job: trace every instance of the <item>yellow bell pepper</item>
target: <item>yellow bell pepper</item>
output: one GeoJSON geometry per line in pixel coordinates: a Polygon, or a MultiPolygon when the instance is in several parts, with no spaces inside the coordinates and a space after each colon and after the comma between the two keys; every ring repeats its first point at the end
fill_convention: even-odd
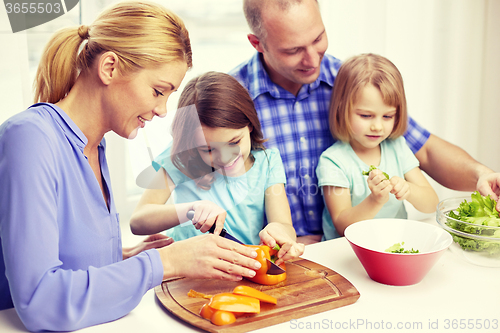
{"type": "MultiPolygon", "coordinates": [[[[274,285],[285,280],[286,278],[286,272],[278,275],[273,275],[267,274],[268,269],[269,265],[266,259],[273,260],[273,258],[279,250],[273,249],[266,245],[246,245],[253,248],[254,248],[258,255],[257,256],[256,260],[261,263],[261,268],[256,271],[256,275],[252,278],[246,278],[249,280],[256,283],[266,285],[274,285]]],[[[286,270],[285,262],[278,266],[285,270],[286,270]]]]}
{"type": "Polygon", "coordinates": [[[221,310],[231,312],[258,313],[260,313],[260,302],[258,299],[251,297],[233,294],[234,293],[221,293],[213,296],[210,300],[208,304],[209,307],[216,310],[221,310]]]}

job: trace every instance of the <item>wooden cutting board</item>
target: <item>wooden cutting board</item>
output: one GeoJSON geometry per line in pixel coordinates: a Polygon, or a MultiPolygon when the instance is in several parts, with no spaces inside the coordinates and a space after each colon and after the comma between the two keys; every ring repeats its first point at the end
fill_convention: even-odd
{"type": "Polygon", "coordinates": [[[297,258],[286,263],[287,279],[274,286],[264,286],[245,280],[237,282],[183,278],[170,281],[164,281],[160,286],[156,287],[155,292],[159,300],[167,310],[183,320],[197,327],[210,332],[246,332],[315,314],[354,303],[361,296],[356,288],[341,275],[326,267],[305,259],[297,258]],[[261,302],[261,313],[238,318],[234,324],[219,326],[213,325],[210,321],[199,316],[199,311],[203,304],[207,303],[208,299],[187,297],[187,293],[192,289],[198,292],[210,295],[225,292],[231,292],[238,285],[247,285],[262,291],[278,299],[277,306],[261,302]]]}

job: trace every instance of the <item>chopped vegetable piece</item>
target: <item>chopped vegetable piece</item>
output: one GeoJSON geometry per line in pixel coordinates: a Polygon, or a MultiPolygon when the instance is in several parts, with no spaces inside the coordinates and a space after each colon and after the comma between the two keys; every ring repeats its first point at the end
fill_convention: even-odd
{"type": "Polygon", "coordinates": [[[202,306],[200,310],[200,316],[206,319],[210,320],[212,316],[216,310],[212,309],[207,303],[202,306]]]}
{"type": "Polygon", "coordinates": [[[222,310],[232,312],[259,313],[260,313],[260,303],[258,299],[251,297],[233,294],[234,293],[221,293],[213,296],[210,300],[208,304],[211,308],[218,310],[222,310]]]}
{"type": "MultiPolygon", "coordinates": [[[[286,272],[278,275],[273,275],[267,274],[268,268],[268,263],[266,259],[268,259],[273,262],[275,262],[277,251],[279,250],[273,249],[266,245],[246,245],[253,248],[254,248],[258,255],[257,256],[256,260],[261,263],[261,268],[256,271],[256,275],[252,278],[246,278],[253,282],[265,285],[274,285],[285,280],[286,278],[286,272]]],[[[286,270],[285,262],[279,265],[282,269],[286,270]]]]}
{"type": "MultiPolygon", "coordinates": [[[[368,176],[371,171],[376,169],[378,168],[373,165],[371,165],[368,171],[362,171],[362,175],[364,175],[368,176]]],[[[390,178],[388,174],[384,172],[382,172],[386,178],[387,179],[389,180],[390,178]]]]}
{"type": "Polygon", "coordinates": [[[397,243],[386,249],[385,252],[394,253],[419,253],[419,250],[414,250],[413,248],[410,250],[404,250],[403,246],[404,244],[404,242],[400,242],[402,243],[397,243]]]}
{"type": "Polygon", "coordinates": [[[241,285],[236,287],[235,287],[233,291],[234,294],[242,295],[256,298],[263,302],[274,304],[277,304],[277,299],[263,292],[248,286],[241,285]]]}
{"type": "Polygon", "coordinates": [[[191,288],[187,294],[189,297],[196,298],[202,298],[209,299],[213,296],[211,295],[207,295],[196,291],[192,289],[191,288]]]}
{"type": "Polygon", "coordinates": [[[211,320],[212,324],[220,326],[234,323],[236,320],[234,313],[226,311],[220,310],[218,310],[213,313],[211,320]]]}

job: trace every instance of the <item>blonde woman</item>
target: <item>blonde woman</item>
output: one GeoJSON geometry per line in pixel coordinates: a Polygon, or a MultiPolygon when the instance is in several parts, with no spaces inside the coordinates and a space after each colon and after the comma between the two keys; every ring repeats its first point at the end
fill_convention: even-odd
{"type": "Polygon", "coordinates": [[[28,330],[69,331],[117,319],[125,315],[137,305],[146,291],[160,284],[163,279],[176,276],[238,280],[245,276],[251,277],[260,266],[253,258],[257,255],[251,249],[214,235],[204,235],[169,245],[173,241],[166,236],[154,235],[132,249],[122,249],[118,216],[114,202],[106,159],[104,133],[112,131],[125,138],[134,138],[138,129],[157,116],[165,116],[167,97],[179,87],[188,68],[192,66],[189,36],[184,24],[175,14],[155,4],[144,2],[123,2],[108,8],[91,25],[64,29],[56,33],[46,47],[36,76],[35,91],[35,105],[11,118],[0,126],[0,309],[14,306],[28,330]]]}
{"type": "Polygon", "coordinates": [[[397,218],[406,218],[407,214],[403,203],[406,199],[420,211],[431,214],[438,203],[437,195],[420,170],[418,161],[408,146],[403,135],[407,126],[407,111],[403,80],[399,71],[387,58],[373,54],[363,54],[349,59],[341,66],[336,79],[330,106],[329,124],[332,135],[338,141],[322,153],[316,171],[326,206],[323,212],[323,221],[324,239],[338,238],[349,225],[361,220],[386,217],[397,218]],[[371,166],[379,167],[371,171],[371,166]]]}

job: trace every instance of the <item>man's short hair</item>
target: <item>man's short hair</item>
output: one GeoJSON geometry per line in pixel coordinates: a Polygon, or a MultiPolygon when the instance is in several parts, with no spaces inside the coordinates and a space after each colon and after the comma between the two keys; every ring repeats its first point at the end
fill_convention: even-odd
{"type": "Polygon", "coordinates": [[[255,36],[262,42],[263,44],[267,36],[267,32],[263,26],[262,17],[262,12],[265,7],[273,5],[273,6],[277,6],[280,10],[285,12],[288,11],[291,6],[299,4],[303,2],[303,0],[244,0],[243,5],[244,13],[248,24],[250,29],[255,36]]]}

